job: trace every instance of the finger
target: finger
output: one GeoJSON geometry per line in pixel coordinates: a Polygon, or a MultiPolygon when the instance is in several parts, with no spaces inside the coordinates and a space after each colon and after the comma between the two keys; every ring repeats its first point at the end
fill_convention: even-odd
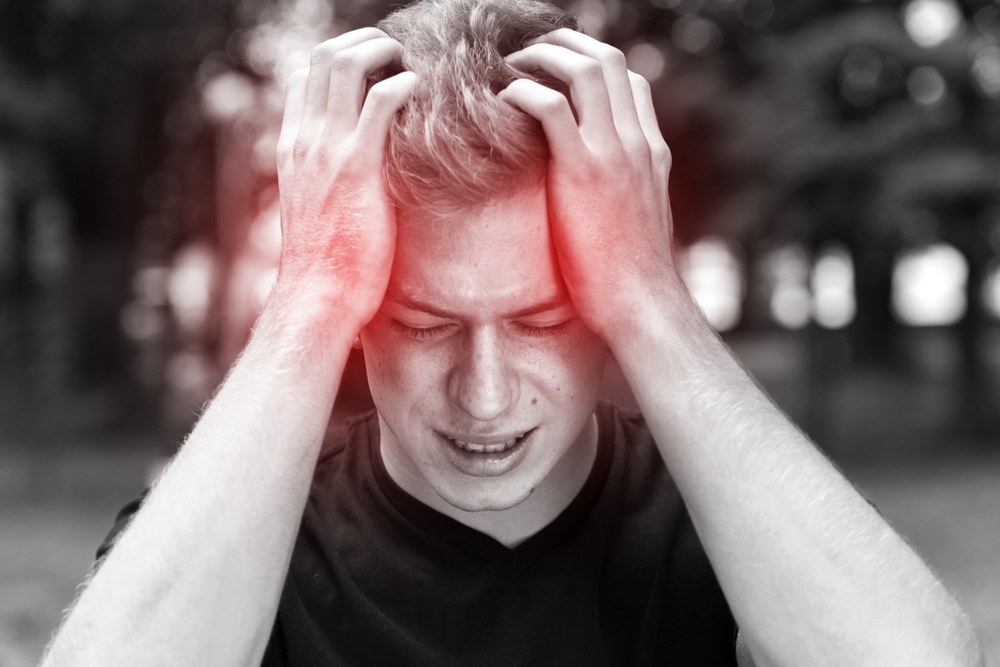
{"type": "Polygon", "coordinates": [[[639,74],[629,71],[630,79],[638,117],[643,133],[649,146],[656,182],[663,200],[667,201],[668,197],[667,178],[668,180],[672,160],[669,148],[662,136],[656,116],[655,110],[652,100],[651,89],[647,80],[639,74]]]}
{"type": "Polygon", "coordinates": [[[605,83],[608,90],[613,117],[620,132],[628,133],[638,136],[640,129],[624,54],[618,49],[577,31],[563,28],[555,30],[533,40],[529,44],[549,44],[562,47],[591,58],[600,63],[605,83]]]}
{"type": "Polygon", "coordinates": [[[636,72],[628,71],[629,78],[639,123],[648,143],[654,154],[661,149],[667,150],[667,145],[661,133],[652,99],[651,88],[647,80],[636,72]]]}
{"type": "Polygon", "coordinates": [[[334,137],[355,131],[366,97],[367,76],[375,70],[395,64],[401,69],[402,44],[386,37],[367,41],[337,53],[332,62],[326,123],[324,137],[334,137]]]}
{"type": "Polygon", "coordinates": [[[309,70],[303,69],[295,72],[290,76],[286,84],[284,112],[277,146],[278,164],[282,165],[283,157],[291,154],[303,115],[305,104],[305,90],[309,70]]]}
{"type": "Polygon", "coordinates": [[[320,44],[313,48],[310,63],[309,73],[305,94],[305,108],[300,132],[306,141],[320,132],[325,120],[327,103],[329,96],[330,76],[333,58],[341,51],[368,40],[387,37],[385,33],[375,28],[365,28],[349,32],[320,44]]]}
{"type": "Polygon", "coordinates": [[[395,115],[409,99],[419,77],[414,72],[402,72],[373,85],[369,91],[363,105],[357,124],[357,137],[358,145],[364,147],[366,154],[382,159],[389,127],[395,115]]]}
{"type": "Polygon", "coordinates": [[[580,164],[589,159],[589,152],[578,127],[568,100],[562,93],[527,79],[516,79],[498,94],[499,99],[520,109],[538,120],[542,125],[549,147],[551,157],[554,161],[566,164],[580,164]]]}
{"type": "Polygon", "coordinates": [[[580,132],[586,141],[606,144],[610,142],[619,143],[608,93],[601,66],[597,60],[562,47],[544,43],[532,45],[507,57],[508,64],[525,72],[541,70],[564,82],[569,86],[572,99],[580,117],[580,132]]]}

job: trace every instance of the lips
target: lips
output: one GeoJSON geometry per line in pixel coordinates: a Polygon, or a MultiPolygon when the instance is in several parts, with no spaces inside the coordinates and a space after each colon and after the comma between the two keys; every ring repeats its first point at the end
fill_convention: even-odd
{"type": "Polygon", "coordinates": [[[525,457],[537,428],[533,428],[527,431],[514,434],[505,434],[494,436],[437,433],[444,457],[454,468],[467,475],[484,478],[503,475],[517,467],[525,457]]]}
{"type": "Polygon", "coordinates": [[[473,442],[469,442],[456,438],[448,437],[451,443],[466,451],[474,453],[500,453],[512,448],[525,437],[525,432],[514,437],[497,444],[490,444],[473,442]]]}

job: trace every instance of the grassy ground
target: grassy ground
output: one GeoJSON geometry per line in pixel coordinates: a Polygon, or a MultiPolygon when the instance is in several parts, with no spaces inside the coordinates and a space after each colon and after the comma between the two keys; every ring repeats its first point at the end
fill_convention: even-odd
{"type": "MultiPolygon", "coordinates": [[[[27,667],[37,663],[44,645],[91,564],[95,550],[110,527],[116,510],[142,488],[146,469],[160,452],[145,441],[101,449],[76,447],[42,455],[24,449],[0,450],[0,667],[27,667]]],[[[990,667],[1000,667],[1000,446],[996,454],[958,458],[902,467],[885,464],[850,467],[852,476],[903,535],[907,537],[962,600],[980,628],[990,667]]]]}

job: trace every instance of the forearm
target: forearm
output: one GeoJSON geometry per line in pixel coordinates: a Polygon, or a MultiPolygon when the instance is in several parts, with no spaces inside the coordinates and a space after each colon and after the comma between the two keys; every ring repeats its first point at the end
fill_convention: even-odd
{"type": "Polygon", "coordinates": [[[705,322],[681,286],[668,298],[644,310],[643,319],[615,349],[661,452],[681,492],[736,618],[760,665],[848,664],[853,665],[968,665],[981,660],[975,636],[959,607],[920,559],[837,470],[766,397],[705,322]]]}
{"type": "Polygon", "coordinates": [[[248,346],[186,442],[78,600],[52,646],[44,665],[245,665],[258,663],[269,635],[320,445],[353,336],[352,326],[322,313],[323,303],[288,302],[264,311],[248,346]]]}

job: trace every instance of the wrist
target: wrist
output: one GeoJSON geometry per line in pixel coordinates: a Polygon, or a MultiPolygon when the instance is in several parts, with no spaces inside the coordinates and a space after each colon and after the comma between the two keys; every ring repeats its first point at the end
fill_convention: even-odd
{"type": "Polygon", "coordinates": [[[603,337],[617,357],[624,358],[634,355],[648,356],[650,350],[668,347],[686,346],[698,340],[709,338],[717,339],[717,335],[705,318],[685,285],[677,273],[671,269],[651,286],[647,283],[621,290],[619,314],[603,337]]]}
{"type": "Polygon", "coordinates": [[[315,331],[316,335],[345,335],[353,339],[370,317],[360,309],[359,299],[355,298],[345,286],[328,277],[309,275],[302,276],[279,273],[278,279],[269,295],[261,314],[261,320],[268,319],[283,326],[315,331]]]}
{"type": "Polygon", "coordinates": [[[645,402],[640,394],[655,395],[664,400],[678,391],[686,393],[702,383],[715,383],[733,375],[734,371],[741,375],[739,364],[708,321],[677,274],[671,271],[671,276],[659,283],[660,289],[647,291],[626,309],[627,316],[620,318],[613,334],[606,339],[641,404],[645,402]]]}
{"type": "Polygon", "coordinates": [[[273,355],[299,357],[301,362],[317,368],[325,367],[329,361],[335,364],[347,355],[351,345],[364,323],[349,306],[349,299],[336,286],[321,282],[293,281],[278,278],[252,331],[251,345],[255,342],[273,355]]]}

